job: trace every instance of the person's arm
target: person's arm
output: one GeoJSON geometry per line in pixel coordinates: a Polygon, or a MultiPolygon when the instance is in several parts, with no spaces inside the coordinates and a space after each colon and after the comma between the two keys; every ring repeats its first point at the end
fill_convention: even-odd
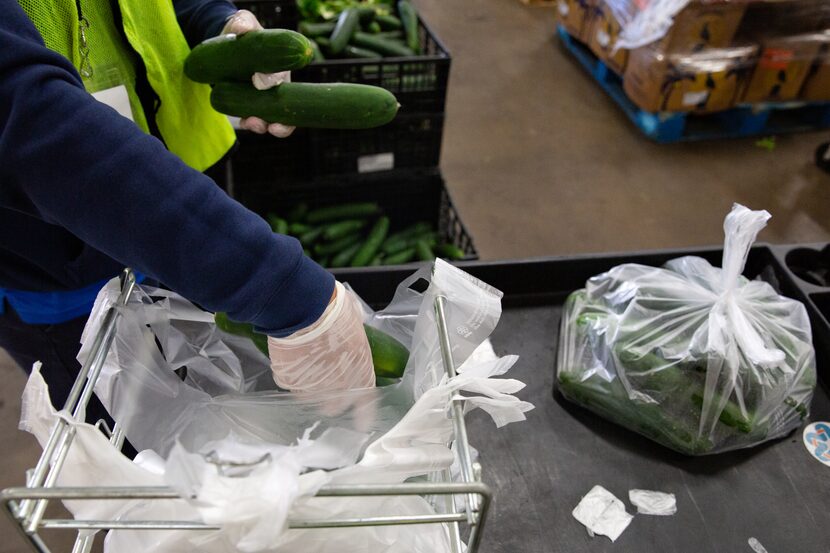
{"type": "Polygon", "coordinates": [[[230,2],[226,0],[172,0],[177,19],[187,41],[191,48],[203,41],[220,34],[228,18],[236,12],[237,8],[230,2]]]}
{"type": "Polygon", "coordinates": [[[319,319],[333,294],[333,276],[304,256],[300,245],[295,239],[273,234],[265,221],[225,195],[211,180],[185,165],[159,142],[84,91],[81,80],[68,60],[46,48],[36,29],[15,0],[0,0],[0,45],[0,172],[0,205],[37,216],[50,223],[64,227],[84,241],[117,260],[165,283],[177,292],[208,309],[225,311],[235,320],[251,322],[273,335],[286,335],[319,319]]]}

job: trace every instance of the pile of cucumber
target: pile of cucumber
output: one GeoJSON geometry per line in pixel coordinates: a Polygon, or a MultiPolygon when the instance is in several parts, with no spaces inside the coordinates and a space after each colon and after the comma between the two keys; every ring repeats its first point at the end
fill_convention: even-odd
{"type": "Polygon", "coordinates": [[[347,83],[299,83],[287,82],[266,90],[257,90],[251,80],[254,72],[271,73],[299,69],[311,62],[315,55],[315,45],[300,33],[283,29],[267,29],[246,33],[242,35],[228,34],[206,40],[194,48],[185,60],[184,72],[193,81],[214,85],[210,97],[212,106],[221,113],[239,117],[257,116],[268,122],[300,127],[338,129],[365,129],[383,125],[394,119],[399,107],[396,97],[386,89],[367,85],[347,83]]]}
{"type": "Polygon", "coordinates": [[[309,210],[307,204],[298,204],[288,213],[283,216],[272,213],[267,214],[267,220],[275,232],[296,237],[302,244],[306,254],[324,267],[337,268],[403,264],[416,260],[432,261],[436,256],[455,260],[462,259],[465,255],[462,249],[442,241],[433,224],[423,221],[390,234],[391,222],[376,202],[342,204],[309,210]]]}
{"type": "Polygon", "coordinates": [[[398,0],[397,5],[397,16],[391,13],[391,6],[369,2],[357,4],[347,7],[330,20],[302,20],[299,25],[299,31],[311,41],[315,61],[322,61],[328,58],[349,58],[368,59],[386,57],[411,57],[421,54],[420,40],[418,33],[418,15],[410,0],[398,0]]]}

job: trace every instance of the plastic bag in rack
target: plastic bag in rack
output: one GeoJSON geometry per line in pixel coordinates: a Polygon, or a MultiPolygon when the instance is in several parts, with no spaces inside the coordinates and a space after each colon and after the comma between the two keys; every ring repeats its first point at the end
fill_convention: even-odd
{"type": "MultiPolygon", "coordinates": [[[[208,531],[109,531],[105,550],[124,553],[152,550],[158,552],[358,551],[391,549],[419,553],[448,551],[448,530],[442,525],[378,527],[319,530],[287,530],[290,519],[431,514],[439,508],[420,497],[336,498],[313,497],[323,484],[399,483],[449,468],[452,463],[452,423],[447,413],[453,397],[464,397],[467,410],[480,406],[501,426],[522,419],[531,406],[513,396],[524,384],[500,377],[516,362],[516,356],[469,358],[495,327],[500,315],[500,292],[439,259],[432,268],[424,268],[402,282],[388,308],[367,316],[366,322],[395,337],[411,350],[405,374],[398,385],[338,392],[293,394],[274,390],[268,359],[247,339],[224,334],[213,325],[213,318],[173,292],[137,286],[119,316],[113,341],[95,391],[141,453],[136,464],[111,449],[90,426],[70,421],[86,439],[77,441],[57,484],[71,483],[134,486],[166,484],[179,491],[183,499],[159,501],[112,500],[67,503],[75,518],[197,521],[220,528],[208,531]],[[458,375],[448,379],[442,363],[432,304],[439,294],[447,298],[446,313],[458,375]],[[422,294],[413,287],[422,278],[430,285],[422,294]]],[[[55,419],[66,416],[51,409],[43,380],[33,372],[24,404],[24,426],[43,443],[55,419]]],[[[84,335],[79,359],[85,360],[106,313],[118,296],[119,284],[115,279],[100,292],[84,335]]]]}
{"type": "Polygon", "coordinates": [[[770,215],[736,205],[724,221],[725,241],[722,270],[698,257],[685,257],[669,261],[662,269],[629,263],[589,279],[585,288],[570,295],[564,308],[557,364],[557,387],[567,399],[677,451],[694,456],[752,446],[787,434],[800,425],[807,415],[816,381],[815,359],[808,316],[803,304],[777,294],[767,282],[749,281],[741,275],[752,243],[770,215]]]}

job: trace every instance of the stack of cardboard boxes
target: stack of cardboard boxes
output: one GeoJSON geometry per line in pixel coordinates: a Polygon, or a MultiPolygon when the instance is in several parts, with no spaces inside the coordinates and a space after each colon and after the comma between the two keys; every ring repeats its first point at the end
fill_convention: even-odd
{"type": "Polygon", "coordinates": [[[713,112],[727,109],[737,104],[802,100],[811,101],[830,101],[830,0],[693,0],[675,16],[673,25],[662,38],[646,46],[630,51],[614,48],[622,27],[617,15],[623,14],[626,22],[648,7],[649,0],[559,0],[559,22],[573,36],[584,43],[612,70],[623,76],[623,86],[626,93],[637,106],[648,112],[671,111],[713,112]]]}

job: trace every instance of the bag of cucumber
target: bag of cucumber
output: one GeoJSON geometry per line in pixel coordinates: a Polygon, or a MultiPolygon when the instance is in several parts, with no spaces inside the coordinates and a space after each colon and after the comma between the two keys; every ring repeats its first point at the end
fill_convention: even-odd
{"type": "Polygon", "coordinates": [[[441,241],[440,236],[432,223],[421,221],[393,233],[389,232],[391,224],[390,218],[383,214],[379,204],[371,202],[341,204],[309,210],[307,204],[298,204],[287,213],[279,215],[269,212],[267,219],[274,232],[294,236],[300,240],[307,255],[323,266],[333,268],[404,264],[414,260],[431,261],[437,257],[457,260],[465,258],[465,252],[453,244],[441,241]]]}
{"type": "Polygon", "coordinates": [[[713,267],[701,257],[685,257],[670,261],[662,269],[627,263],[588,280],[586,287],[569,296],[563,311],[557,363],[557,388],[566,398],[670,448],[688,455],[700,455],[747,447],[788,434],[806,418],[816,381],[816,367],[809,320],[803,304],[779,295],[768,282],[746,280],[742,275],[749,249],[770,215],[736,205],[724,223],[726,239],[722,270],[713,267]]]}

